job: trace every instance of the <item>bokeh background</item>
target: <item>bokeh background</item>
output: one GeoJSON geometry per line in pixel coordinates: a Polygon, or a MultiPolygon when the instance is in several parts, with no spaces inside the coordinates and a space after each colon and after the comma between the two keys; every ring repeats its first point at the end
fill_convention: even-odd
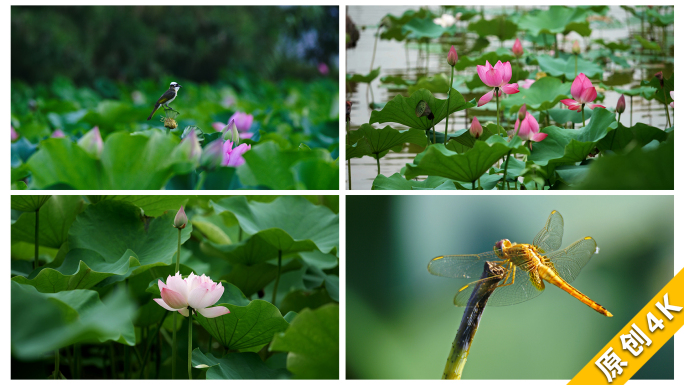
{"type": "Polygon", "coordinates": [[[321,63],[332,69],[337,69],[338,45],[338,7],[207,7],[137,6],[133,7],[103,6],[67,6],[61,7],[13,6],[11,11],[12,79],[21,79],[31,83],[48,82],[58,75],[68,77],[79,83],[110,81],[129,81],[141,78],[161,78],[167,75],[198,81],[235,80],[237,74],[246,73],[275,80],[291,77],[314,78],[318,73],[317,68],[321,63]]]}
{"type": "MultiPolygon", "coordinates": [[[[600,248],[572,285],[608,309],[614,315],[611,319],[601,315],[559,289],[548,284],[544,293],[533,300],[507,307],[488,307],[485,311],[463,372],[463,379],[570,379],[674,276],[674,198],[670,196],[351,196],[347,197],[347,291],[346,348],[347,378],[382,379],[440,379],[463,312],[452,304],[454,294],[468,281],[433,276],[427,272],[427,262],[439,255],[478,253],[491,250],[495,242],[503,238],[520,243],[530,243],[554,209],[563,215],[565,226],[562,248],[585,236],[594,236],[600,248]]],[[[636,374],[635,379],[674,379],[674,343],[672,339],[636,374]]]]}

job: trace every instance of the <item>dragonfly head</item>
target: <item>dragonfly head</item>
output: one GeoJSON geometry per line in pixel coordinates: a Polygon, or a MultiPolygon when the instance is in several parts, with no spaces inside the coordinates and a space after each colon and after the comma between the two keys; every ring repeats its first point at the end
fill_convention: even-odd
{"type": "Polygon", "coordinates": [[[497,256],[502,257],[503,255],[503,248],[507,248],[512,246],[512,244],[508,239],[504,239],[502,240],[497,242],[494,247],[494,250],[497,255],[497,256]]]}

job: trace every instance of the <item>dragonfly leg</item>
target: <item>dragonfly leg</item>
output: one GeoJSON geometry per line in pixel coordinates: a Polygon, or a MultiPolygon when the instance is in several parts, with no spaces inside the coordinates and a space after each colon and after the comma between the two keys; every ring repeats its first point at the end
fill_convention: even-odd
{"type": "Polygon", "coordinates": [[[502,281],[497,287],[499,288],[511,285],[513,285],[515,281],[515,273],[516,267],[512,262],[508,262],[508,266],[506,268],[507,272],[506,275],[502,281]],[[506,283],[509,279],[510,277],[510,282],[506,283]]]}

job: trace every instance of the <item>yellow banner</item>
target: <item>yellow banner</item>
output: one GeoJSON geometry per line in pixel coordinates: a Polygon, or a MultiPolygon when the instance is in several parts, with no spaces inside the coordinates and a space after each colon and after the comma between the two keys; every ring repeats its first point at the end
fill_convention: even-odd
{"type": "Polygon", "coordinates": [[[626,383],[684,324],[684,312],[680,311],[684,308],[684,268],[593,358],[568,384],[606,384],[617,385],[626,383]]]}

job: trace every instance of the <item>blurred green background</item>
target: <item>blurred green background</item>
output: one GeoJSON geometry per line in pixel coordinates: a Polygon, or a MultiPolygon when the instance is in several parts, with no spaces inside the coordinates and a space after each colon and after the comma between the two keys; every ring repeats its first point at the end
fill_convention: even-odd
{"type": "MultiPolygon", "coordinates": [[[[440,379],[463,312],[451,303],[458,289],[469,281],[432,276],[427,270],[428,261],[439,255],[478,253],[491,250],[495,242],[504,238],[520,243],[530,243],[554,209],[563,215],[565,226],[562,248],[585,236],[595,237],[601,252],[592,258],[572,285],[614,314],[611,319],[601,315],[559,289],[550,285],[541,296],[521,304],[504,307],[488,307],[485,311],[463,372],[463,379],[570,379],[674,276],[674,196],[347,196],[347,293],[346,346],[347,378],[382,379],[440,379]]],[[[636,374],[635,379],[674,379],[674,343],[672,339],[636,374]]]]}
{"type": "Polygon", "coordinates": [[[180,79],[213,82],[220,78],[229,79],[242,72],[276,80],[292,76],[313,78],[318,73],[317,66],[322,63],[332,69],[337,68],[339,11],[337,6],[296,7],[292,6],[260,7],[82,6],[43,7],[39,6],[13,6],[11,10],[12,80],[21,79],[29,83],[50,81],[57,75],[68,77],[81,84],[108,79],[123,81],[152,77],[159,79],[171,74],[182,84],[180,79]]]}

